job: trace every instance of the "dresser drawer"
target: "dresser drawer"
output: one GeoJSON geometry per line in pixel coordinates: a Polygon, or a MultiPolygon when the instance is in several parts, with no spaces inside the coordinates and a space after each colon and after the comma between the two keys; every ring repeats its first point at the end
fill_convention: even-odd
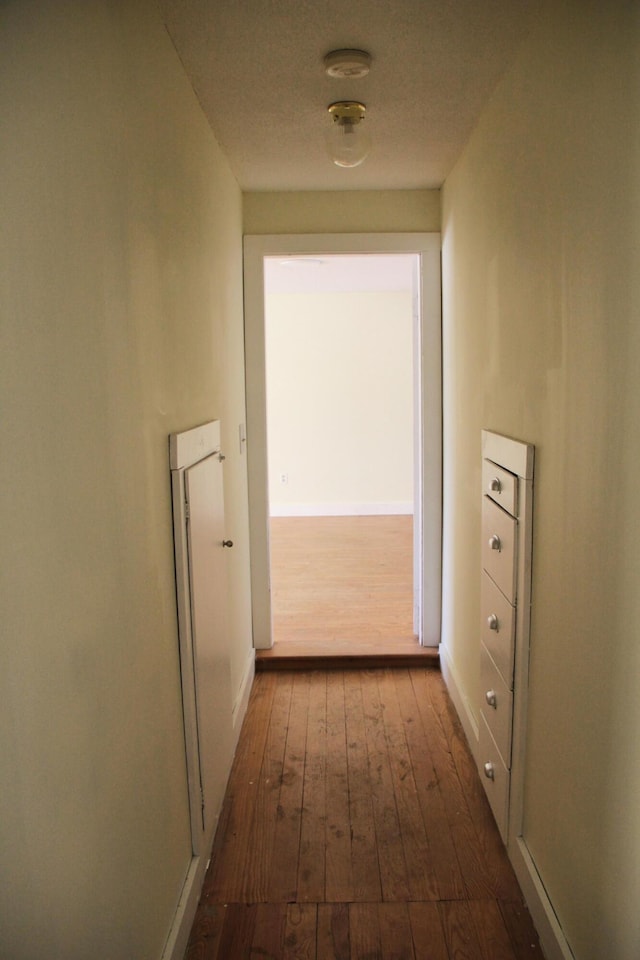
{"type": "Polygon", "coordinates": [[[517,521],[489,498],[484,495],[482,513],[482,565],[511,604],[516,602],[516,535],[517,521]]]}
{"type": "Polygon", "coordinates": [[[481,711],[484,716],[506,767],[510,769],[511,754],[512,716],[513,696],[484,646],[481,646],[481,711]]]}
{"type": "Polygon", "coordinates": [[[487,459],[483,459],[482,471],[483,493],[499,504],[508,512],[514,516],[518,514],[517,496],[518,488],[518,479],[515,475],[487,459]]]}
{"type": "Polygon", "coordinates": [[[483,715],[481,713],[480,718],[479,743],[479,770],[481,779],[503,841],[507,843],[510,781],[510,773],[504,765],[483,715]]]}
{"type": "Polygon", "coordinates": [[[514,649],[515,635],[515,610],[487,573],[483,571],[481,583],[481,639],[491,656],[509,689],[513,689],[514,649]]]}

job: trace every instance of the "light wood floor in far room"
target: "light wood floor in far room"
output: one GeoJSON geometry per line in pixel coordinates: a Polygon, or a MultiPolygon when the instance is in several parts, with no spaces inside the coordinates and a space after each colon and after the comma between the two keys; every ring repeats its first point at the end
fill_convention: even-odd
{"type": "Polygon", "coordinates": [[[356,655],[419,654],[421,649],[413,630],[413,518],[409,516],[351,516],[335,517],[271,518],[271,573],[274,656],[351,654],[356,655]]]}
{"type": "Polygon", "coordinates": [[[474,763],[438,670],[419,669],[274,672],[257,674],[187,952],[187,960],[458,960],[543,960],[539,944],[482,789],[474,763]]]}

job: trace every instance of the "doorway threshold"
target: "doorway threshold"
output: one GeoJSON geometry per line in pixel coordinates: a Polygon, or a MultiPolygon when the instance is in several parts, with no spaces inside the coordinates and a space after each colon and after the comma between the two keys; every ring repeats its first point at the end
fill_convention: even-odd
{"type": "Polygon", "coordinates": [[[415,641],[375,641],[368,643],[329,639],[325,641],[290,641],[274,645],[270,650],[256,650],[256,671],[270,670],[376,668],[403,667],[430,667],[439,669],[440,663],[438,648],[421,646],[415,641]]]}

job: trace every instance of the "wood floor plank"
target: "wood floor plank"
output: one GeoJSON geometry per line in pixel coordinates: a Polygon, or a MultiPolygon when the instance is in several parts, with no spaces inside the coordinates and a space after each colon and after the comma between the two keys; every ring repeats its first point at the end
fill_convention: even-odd
{"type": "Polygon", "coordinates": [[[503,917],[497,902],[493,900],[484,900],[480,901],[470,901],[468,905],[484,960],[517,960],[503,917]]]}
{"type": "Polygon", "coordinates": [[[317,960],[350,960],[349,906],[345,903],[326,903],[318,905],[317,924],[317,960]]]}
{"type": "Polygon", "coordinates": [[[226,905],[217,903],[213,904],[200,904],[190,936],[187,950],[185,956],[185,960],[215,960],[224,924],[226,913],[226,905]]]}
{"type": "Polygon", "coordinates": [[[223,807],[221,822],[216,833],[210,866],[203,888],[204,895],[210,900],[222,902],[238,902],[242,900],[250,833],[258,782],[262,766],[272,704],[277,686],[277,677],[266,674],[258,678],[240,737],[223,807]]]}
{"type": "MultiPolygon", "coordinates": [[[[445,732],[433,708],[430,697],[428,671],[410,670],[416,694],[416,701],[421,719],[423,733],[428,743],[443,799],[452,839],[461,871],[468,899],[495,898],[497,892],[494,874],[485,862],[482,848],[464,792],[445,732]]],[[[435,683],[442,683],[441,677],[435,677],[435,683]]]]}
{"type": "Polygon", "coordinates": [[[400,825],[393,786],[393,780],[385,731],[384,709],[380,699],[376,678],[367,677],[365,672],[362,690],[370,787],[372,799],[383,900],[410,900],[410,893],[400,825]]]}
{"type": "Polygon", "coordinates": [[[529,957],[533,960],[543,960],[543,954],[540,946],[539,939],[529,912],[521,900],[516,901],[499,901],[499,907],[501,912],[518,960],[524,960],[529,957]]]}
{"type": "Polygon", "coordinates": [[[331,672],[327,674],[326,779],[326,855],[325,901],[348,902],[353,899],[354,893],[352,870],[351,827],[349,812],[349,800],[344,687],[344,677],[342,673],[331,672]]]}
{"type": "Polygon", "coordinates": [[[278,805],[276,813],[274,844],[273,848],[270,898],[275,901],[294,901],[297,895],[298,865],[300,848],[305,761],[310,691],[310,673],[296,673],[292,678],[292,693],[278,805]]]}
{"type": "Polygon", "coordinates": [[[250,905],[238,903],[230,903],[226,910],[223,928],[215,960],[249,960],[251,952],[256,916],[256,905],[250,905]]]}
{"type": "Polygon", "coordinates": [[[380,929],[377,903],[352,903],[349,907],[349,921],[351,956],[350,960],[382,960],[382,950],[380,936],[380,929]]]}
{"type": "Polygon", "coordinates": [[[242,789],[245,778],[258,773],[261,767],[273,700],[280,681],[260,676],[254,678],[250,699],[233,762],[226,795],[234,795],[236,788],[242,789]]]}
{"type": "Polygon", "coordinates": [[[256,908],[255,923],[250,955],[251,960],[281,960],[283,955],[288,906],[286,903],[263,903],[258,904],[256,908]]]}
{"type": "Polygon", "coordinates": [[[378,688],[384,712],[385,735],[389,751],[389,758],[405,860],[410,899],[417,900],[437,900],[439,896],[438,884],[433,867],[433,859],[419,801],[410,754],[408,749],[404,725],[395,687],[394,671],[378,671],[378,688]]]}
{"type": "Polygon", "coordinates": [[[379,903],[378,910],[380,933],[381,953],[384,960],[416,960],[407,902],[391,903],[379,903]]]}
{"type": "Polygon", "coordinates": [[[283,955],[283,960],[316,960],[317,903],[295,903],[288,905],[283,955]]]}
{"type": "Polygon", "coordinates": [[[306,755],[304,775],[303,798],[297,885],[297,897],[299,901],[323,902],[325,898],[325,865],[326,787],[327,703],[326,699],[327,679],[325,672],[315,671],[310,675],[310,697],[307,724],[306,755]]]}
{"type": "Polygon", "coordinates": [[[272,703],[264,751],[264,757],[257,783],[247,853],[242,902],[257,903],[268,899],[270,892],[272,857],[275,839],[274,835],[282,776],[292,691],[292,675],[287,675],[278,683],[272,703]]]}
{"type": "Polygon", "coordinates": [[[366,739],[366,733],[360,673],[349,672],[344,675],[349,808],[351,827],[351,840],[353,895],[355,900],[367,902],[378,902],[382,897],[382,890],[376,836],[366,739]]]}
{"type": "Polygon", "coordinates": [[[419,711],[414,688],[408,671],[396,670],[393,675],[401,713],[419,801],[429,842],[439,899],[445,900],[462,899],[466,894],[465,888],[447,816],[438,778],[435,771],[428,744],[421,726],[419,711]]]}
{"type": "Polygon", "coordinates": [[[494,896],[499,899],[518,899],[519,887],[510,861],[504,855],[504,846],[478,775],[477,767],[468,745],[462,726],[441,678],[436,677],[430,679],[425,686],[435,713],[445,733],[467,806],[471,812],[472,820],[479,843],[484,867],[490,878],[490,886],[494,896]]]}
{"type": "Polygon", "coordinates": [[[450,960],[439,911],[437,904],[432,902],[408,904],[410,922],[416,960],[450,960]]]}
{"type": "Polygon", "coordinates": [[[477,937],[467,901],[441,901],[438,906],[440,914],[449,956],[458,960],[485,960],[480,944],[477,937]]]}

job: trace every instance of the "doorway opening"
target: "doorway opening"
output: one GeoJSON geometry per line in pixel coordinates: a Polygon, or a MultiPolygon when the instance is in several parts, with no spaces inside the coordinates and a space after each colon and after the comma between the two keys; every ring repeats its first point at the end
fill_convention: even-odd
{"type": "Polygon", "coordinates": [[[419,351],[418,258],[416,254],[335,254],[319,256],[265,257],[264,264],[266,398],[272,641],[305,654],[411,652],[421,630],[419,568],[414,562],[414,545],[419,550],[419,511],[413,508],[419,488],[419,366],[413,362],[419,351]]]}
{"type": "MultiPolygon", "coordinates": [[[[440,234],[344,235],[255,236],[245,238],[245,332],[247,400],[247,422],[254,647],[268,650],[274,641],[274,612],[279,598],[272,593],[270,544],[273,512],[301,516],[311,513],[359,522],[369,516],[410,529],[409,564],[413,553],[413,583],[409,589],[408,630],[426,646],[437,646],[440,639],[441,582],[441,411],[440,234]],[[398,397],[389,397],[377,410],[370,391],[370,422],[366,423],[366,443],[375,457],[365,468],[347,467],[345,449],[356,445],[354,421],[338,438],[341,409],[321,438],[299,396],[277,395],[283,382],[302,378],[290,348],[305,330],[300,301],[296,310],[291,307],[275,336],[270,328],[272,285],[269,274],[273,265],[299,276],[323,270],[328,263],[342,269],[343,281],[334,280],[330,296],[346,298],[348,291],[339,286],[360,260],[364,269],[367,256],[389,258],[388,269],[404,266],[412,281],[404,296],[410,306],[407,351],[394,344],[379,306],[385,298],[380,290],[375,310],[369,302],[370,323],[378,321],[378,340],[387,339],[388,366],[405,354],[404,381],[395,391],[411,400],[409,413],[393,415],[391,408],[398,397]],[[334,486],[324,493],[312,485],[319,476],[329,477],[348,472],[368,472],[364,486],[341,492],[334,486]],[[295,405],[302,418],[281,429],[289,449],[269,422],[268,408],[295,405]],[[404,488],[396,483],[403,435],[413,472],[404,488]],[[268,368],[273,346],[279,339],[283,352],[269,375],[268,368]],[[392,486],[374,485],[387,472],[392,486]]],[[[304,376],[306,398],[311,377],[333,382],[334,397],[338,394],[336,373],[317,361],[333,351],[343,361],[349,352],[364,355],[374,338],[366,335],[366,316],[354,331],[328,321],[315,317],[316,347],[304,376]],[[355,340],[349,351],[345,340],[355,340]]],[[[357,393],[362,371],[342,367],[340,378],[357,393]]],[[[377,366],[379,387],[390,372],[377,366]]],[[[354,418],[342,411],[342,421],[354,418]]],[[[303,312],[315,309],[306,304],[303,312]]]]}

